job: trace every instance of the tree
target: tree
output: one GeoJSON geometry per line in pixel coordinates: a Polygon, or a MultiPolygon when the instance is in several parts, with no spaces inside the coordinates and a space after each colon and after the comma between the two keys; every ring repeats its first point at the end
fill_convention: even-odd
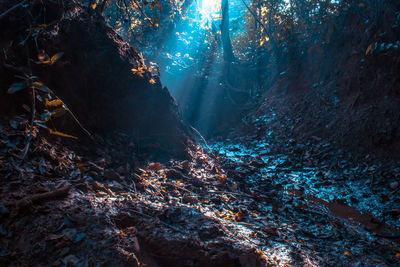
{"type": "Polygon", "coordinates": [[[229,64],[235,61],[235,56],[234,56],[230,37],[229,32],[229,4],[228,0],[221,0],[222,20],[220,27],[221,27],[221,36],[223,48],[223,56],[225,63],[229,64]]]}

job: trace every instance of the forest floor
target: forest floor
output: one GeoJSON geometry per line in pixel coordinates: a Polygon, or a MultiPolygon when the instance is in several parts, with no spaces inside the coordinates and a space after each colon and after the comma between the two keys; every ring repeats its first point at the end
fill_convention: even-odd
{"type": "Polygon", "coordinates": [[[141,160],[138,148],[124,135],[119,133],[92,148],[92,153],[83,155],[57,140],[35,132],[28,155],[21,161],[25,146],[28,119],[17,117],[10,120],[3,119],[0,128],[0,265],[5,266],[284,266],[400,266],[400,185],[400,166],[394,162],[381,162],[371,157],[355,160],[348,155],[332,150],[329,145],[317,138],[309,144],[300,144],[293,140],[269,132],[262,136],[233,137],[222,142],[216,141],[190,150],[190,160],[173,160],[161,163],[141,160]]]}

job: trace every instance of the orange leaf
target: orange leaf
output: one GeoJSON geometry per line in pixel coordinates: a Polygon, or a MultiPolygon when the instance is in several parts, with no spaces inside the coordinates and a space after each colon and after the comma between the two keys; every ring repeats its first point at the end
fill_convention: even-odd
{"type": "Polygon", "coordinates": [[[44,64],[49,64],[50,62],[50,58],[46,52],[44,51],[46,50],[41,50],[41,51],[38,56],[39,61],[44,64]]]}
{"type": "Polygon", "coordinates": [[[242,220],[243,218],[242,214],[239,212],[238,211],[235,215],[235,220],[238,221],[242,220]]]}
{"type": "Polygon", "coordinates": [[[60,52],[55,54],[51,57],[50,62],[51,66],[53,64],[57,61],[62,57],[64,53],[62,52],[60,52]]]}
{"type": "Polygon", "coordinates": [[[365,54],[366,55],[370,54],[373,50],[374,44],[375,43],[371,43],[367,48],[365,54]]]}
{"type": "Polygon", "coordinates": [[[52,131],[54,130],[49,129],[49,133],[53,135],[57,135],[63,137],[69,138],[78,139],[77,137],[67,134],[57,131],[52,131]]]}
{"type": "Polygon", "coordinates": [[[59,117],[65,114],[68,111],[64,108],[58,108],[53,111],[51,113],[53,117],[59,117]]]}
{"type": "Polygon", "coordinates": [[[77,163],[76,165],[80,170],[82,172],[86,172],[86,167],[81,163],[77,163]]]}
{"type": "Polygon", "coordinates": [[[63,104],[63,102],[59,99],[51,100],[50,102],[46,97],[45,101],[45,105],[48,107],[54,107],[59,106],[63,104]]]}

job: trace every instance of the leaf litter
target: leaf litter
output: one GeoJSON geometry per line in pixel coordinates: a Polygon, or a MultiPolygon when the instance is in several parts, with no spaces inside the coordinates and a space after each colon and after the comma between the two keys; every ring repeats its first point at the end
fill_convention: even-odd
{"type": "Polygon", "coordinates": [[[9,266],[34,265],[63,266],[89,266],[97,264],[124,266],[241,266],[355,266],[370,265],[390,266],[400,264],[399,231],[399,189],[392,178],[400,178],[397,166],[375,161],[356,161],[334,153],[329,156],[321,156],[331,151],[317,139],[314,144],[302,145],[289,140],[285,143],[269,134],[264,138],[235,137],[224,142],[209,142],[212,153],[200,146],[191,147],[189,159],[161,162],[145,160],[122,134],[116,134],[103,145],[91,149],[96,152],[86,153],[75,151],[63,144],[61,137],[38,135],[32,140],[32,151],[21,165],[19,159],[24,147],[25,127],[29,120],[20,117],[2,125],[0,132],[0,172],[1,176],[0,229],[1,240],[0,263],[9,266]]]}

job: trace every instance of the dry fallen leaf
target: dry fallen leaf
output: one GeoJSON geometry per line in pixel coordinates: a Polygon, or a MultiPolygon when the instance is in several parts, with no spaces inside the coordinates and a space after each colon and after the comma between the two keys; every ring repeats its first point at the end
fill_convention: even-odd
{"type": "Polygon", "coordinates": [[[238,211],[235,215],[235,221],[239,221],[243,219],[243,217],[241,213],[239,212],[238,211]]]}
{"type": "Polygon", "coordinates": [[[61,105],[64,103],[59,99],[51,100],[49,101],[46,97],[45,99],[45,105],[48,107],[56,107],[61,105]]]}
{"type": "Polygon", "coordinates": [[[120,230],[120,234],[125,237],[126,235],[126,233],[122,230],[120,230]]]}
{"type": "Polygon", "coordinates": [[[49,129],[49,133],[53,135],[57,135],[63,137],[69,138],[78,139],[77,137],[67,134],[57,131],[56,131],[49,129]]]}

